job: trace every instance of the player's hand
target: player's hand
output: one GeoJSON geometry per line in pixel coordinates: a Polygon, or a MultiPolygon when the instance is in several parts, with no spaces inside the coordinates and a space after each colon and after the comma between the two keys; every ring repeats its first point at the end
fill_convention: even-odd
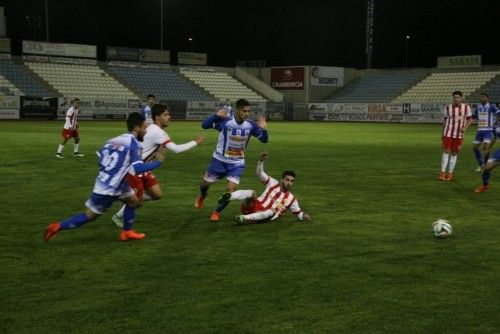
{"type": "Polygon", "coordinates": [[[306,221],[310,221],[311,219],[311,217],[306,213],[304,213],[303,216],[303,220],[306,221]]]}
{"type": "Polygon", "coordinates": [[[218,116],[223,118],[227,118],[229,115],[228,110],[224,108],[220,109],[216,114],[218,116]]]}
{"type": "Polygon", "coordinates": [[[201,135],[197,135],[194,140],[197,144],[198,145],[202,144],[205,140],[205,137],[201,135]]]}
{"type": "Polygon", "coordinates": [[[164,145],[161,145],[157,150],[155,155],[155,159],[161,162],[162,162],[166,159],[165,158],[166,149],[164,145]]]}
{"type": "Polygon", "coordinates": [[[263,161],[267,160],[268,154],[268,153],[269,152],[266,151],[262,152],[259,158],[259,161],[263,162],[263,161]]]}
{"type": "Polygon", "coordinates": [[[257,118],[257,122],[256,122],[259,127],[263,130],[266,130],[267,126],[266,120],[264,116],[265,115],[259,115],[257,118]]]}

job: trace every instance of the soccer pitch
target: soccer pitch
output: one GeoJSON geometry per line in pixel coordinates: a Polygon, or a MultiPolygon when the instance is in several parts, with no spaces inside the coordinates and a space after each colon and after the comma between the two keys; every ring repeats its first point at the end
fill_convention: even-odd
{"type": "Polygon", "coordinates": [[[145,241],[119,242],[119,230],[110,221],[112,213],[120,207],[118,203],[100,219],[81,228],[60,233],[45,245],[42,235],[48,223],[82,211],[97,172],[95,150],[108,139],[126,131],[124,122],[81,122],[81,151],[86,157],[72,158],[72,142],[66,144],[64,161],[54,158],[63,122],[1,121],[0,126],[1,153],[0,174],[1,227],[0,240],[0,333],[11,333],[341,333],[492,333],[500,331],[500,230],[499,225],[500,169],[493,171],[490,190],[480,195],[472,192],[481,182],[470,147],[475,129],[468,130],[453,182],[437,182],[441,156],[440,125],[418,125],[350,123],[269,122],[269,145],[251,139],[247,154],[247,167],[239,189],[255,189],[259,195],[263,188],[255,174],[256,159],[262,150],[270,152],[265,171],[278,179],[285,168],[295,170],[297,177],[293,190],[302,208],[312,216],[312,223],[300,223],[290,213],[275,223],[235,226],[231,220],[239,211],[239,203],[230,203],[217,224],[207,219],[225,188],[225,181],[214,184],[202,210],[193,207],[201,178],[213,152],[217,134],[215,130],[202,130],[198,122],[173,121],[167,131],[175,143],[183,143],[202,133],[208,139],[201,147],[176,155],[167,151],[166,161],[156,172],[164,193],[162,200],[148,203],[137,211],[136,229],[147,234],[145,241]],[[455,231],[448,239],[438,240],[431,235],[431,223],[440,217],[449,220],[455,231]]]}

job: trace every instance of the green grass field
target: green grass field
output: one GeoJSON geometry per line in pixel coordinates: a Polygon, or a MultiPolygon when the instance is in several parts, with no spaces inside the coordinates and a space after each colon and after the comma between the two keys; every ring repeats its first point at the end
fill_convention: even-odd
{"type": "Polygon", "coordinates": [[[493,172],[490,191],[477,195],[472,190],[481,183],[471,151],[473,130],[469,132],[457,165],[454,182],[437,182],[441,154],[439,125],[366,124],[356,123],[269,123],[270,141],[266,146],[252,139],[247,152],[247,167],[240,189],[263,190],[254,172],[258,154],[264,149],[270,152],[265,171],[277,177],[283,169],[294,169],[298,175],[293,191],[302,206],[313,218],[312,223],[301,223],[289,214],[276,223],[236,226],[231,221],[240,206],[233,202],[224,212],[220,223],[209,222],[208,216],[225,188],[225,181],[212,186],[204,208],[198,211],[193,206],[200,181],[214,148],[217,132],[200,129],[199,123],[173,122],[167,132],[179,144],[202,132],[208,139],[202,147],[177,155],[168,152],[167,160],[157,172],[164,194],[163,200],[148,203],[137,212],[136,229],[147,234],[147,240],[124,243],[118,240],[119,230],[109,221],[118,204],[99,220],[79,229],[62,232],[45,245],[42,239],[46,224],[81,211],[92,188],[97,169],[94,151],[107,139],[124,132],[125,124],[120,122],[82,122],[81,129],[83,159],[71,158],[72,144],[65,146],[66,160],[57,160],[54,156],[63,122],[31,122],[1,121],[0,126],[1,157],[0,172],[1,231],[0,236],[0,333],[405,333],[500,333],[500,222],[499,217],[500,169],[493,172]],[[431,235],[431,223],[440,217],[450,220],[455,233],[444,241],[431,235]]]}

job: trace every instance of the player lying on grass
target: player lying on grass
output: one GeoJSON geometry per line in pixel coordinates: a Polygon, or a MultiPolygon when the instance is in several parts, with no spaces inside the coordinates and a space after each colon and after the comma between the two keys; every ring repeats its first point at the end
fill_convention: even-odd
{"type": "Polygon", "coordinates": [[[295,196],[290,192],[295,180],[295,171],[283,171],[281,180],[279,181],[271,177],[264,172],[264,162],[267,158],[267,152],[263,152],[260,156],[257,166],[256,173],[261,181],[266,187],[265,191],[258,198],[254,190],[241,190],[225,193],[219,200],[219,204],[226,204],[230,201],[238,200],[242,200],[241,210],[243,214],[235,217],[236,223],[244,223],[248,222],[255,223],[261,223],[274,220],[282,216],[287,210],[296,215],[299,220],[310,221],[310,216],[302,211],[295,196]]]}
{"type": "MultiPolygon", "coordinates": [[[[193,148],[204,142],[204,136],[197,136],[192,140],[183,144],[177,144],[171,140],[165,129],[169,125],[171,118],[169,110],[167,106],[163,104],[155,104],[152,108],[151,116],[154,122],[147,127],[147,132],[144,137],[143,144],[142,158],[144,162],[150,162],[154,156],[156,151],[161,147],[165,147],[170,151],[176,153],[180,153],[193,148]]],[[[134,190],[140,201],[159,200],[162,196],[162,191],[158,180],[152,172],[138,174],[131,170],[127,175],[127,181],[134,190]]],[[[112,217],[112,221],[119,227],[123,227],[123,223],[124,211],[126,206],[125,205],[112,217]]]]}
{"type": "Polygon", "coordinates": [[[124,212],[124,225],[120,235],[122,241],[141,239],[146,236],[142,233],[138,233],[131,229],[135,218],[135,211],[140,202],[137,196],[126,180],[127,171],[132,170],[136,173],[143,173],[159,167],[164,159],[165,148],[161,147],[155,154],[155,161],[144,163],[140,154],[142,150],[142,141],[146,132],[146,124],[144,116],[137,111],[129,115],[127,119],[127,125],[129,133],[124,134],[109,140],[97,151],[98,158],[99,172],[96,178],[93,191],[85,204],[87,208],[84,212],[75,215],[61,222],[52,223],[47,227],[44,237],[46,243],[61,230],[77,228],[88,222],[96,220],[118,199],[126,204],[124,212]]]}
{"type": "MultiPolygon", "coordinates": [[[[491,171],[497,167],[500,163],[500,149],[497,149],[493,155],[487,161],[484,165],[482,175],[483,184],[474,190],[476,193],[480,193],[484,192],[488,189],[489,185],[489,180],[491,175],[491,171]]],[[[496,138],[500,138],[500,110],[495,113],[496,122],[493,126],[493,132],[496,138]]]]}

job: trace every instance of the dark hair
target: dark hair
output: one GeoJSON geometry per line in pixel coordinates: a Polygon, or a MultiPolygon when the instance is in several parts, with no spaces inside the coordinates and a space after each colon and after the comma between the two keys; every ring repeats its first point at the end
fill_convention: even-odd
{"type": "Polygon", "coordinates": [[[282,178],[283,178],[288,175],[289,176],[291,176],[295,178],[296,176],[295,172],[293,171],[284,171],[282,174],[282,178]]]}
{"type": "Polygon", "coordinates": [[[145,120],[145,118],[143,114],[139,112],[133,112],[129,114],[127,120],[127,127],[129,132],[135,130],[133,129],[137,126],[141,126],[145,120]]]}
{"type": "Polygon", "coordinates": [[[240,99],[236,101],[236,108],[239,109],[244,108],[242,107],[250,106],[250,103],[245,99],[240,99]]]}
{"type": "Polygon", "coordinates": [[[74,98],[73,100],[73,104],[75,102],[79,102],[80,101],[79,98],[74,98]]]}
{"type": "Polygon", "coordinates": [[[163,112],[168,111],[168,107],[166,105],[162,104],[155,104],[152,108],[152,117],[154,121],[155,119],[155,117],[160,116],[163,112]]]}
{"type": "Polygon", "coordinates": [[[152,98],[156,98],[156,96],[152,94],[148,94],[147,97],[148,99],[152,97],[152,98]]]}
{"type": "Polygon", "coordinates": [[[480,93],[480,97],[482,95],[487,97],[488,99],[489,97],[489,95],[488,94],[483,92],[484,93],[480,93]]]}
{"type": "Polygon", "coordinates": [[[454,91],[452,94],[452,96],[457,95],[459,95],[461,98],[463,95],[463,93],[462,92],[457,90],[458,91],[454,91]]]}

